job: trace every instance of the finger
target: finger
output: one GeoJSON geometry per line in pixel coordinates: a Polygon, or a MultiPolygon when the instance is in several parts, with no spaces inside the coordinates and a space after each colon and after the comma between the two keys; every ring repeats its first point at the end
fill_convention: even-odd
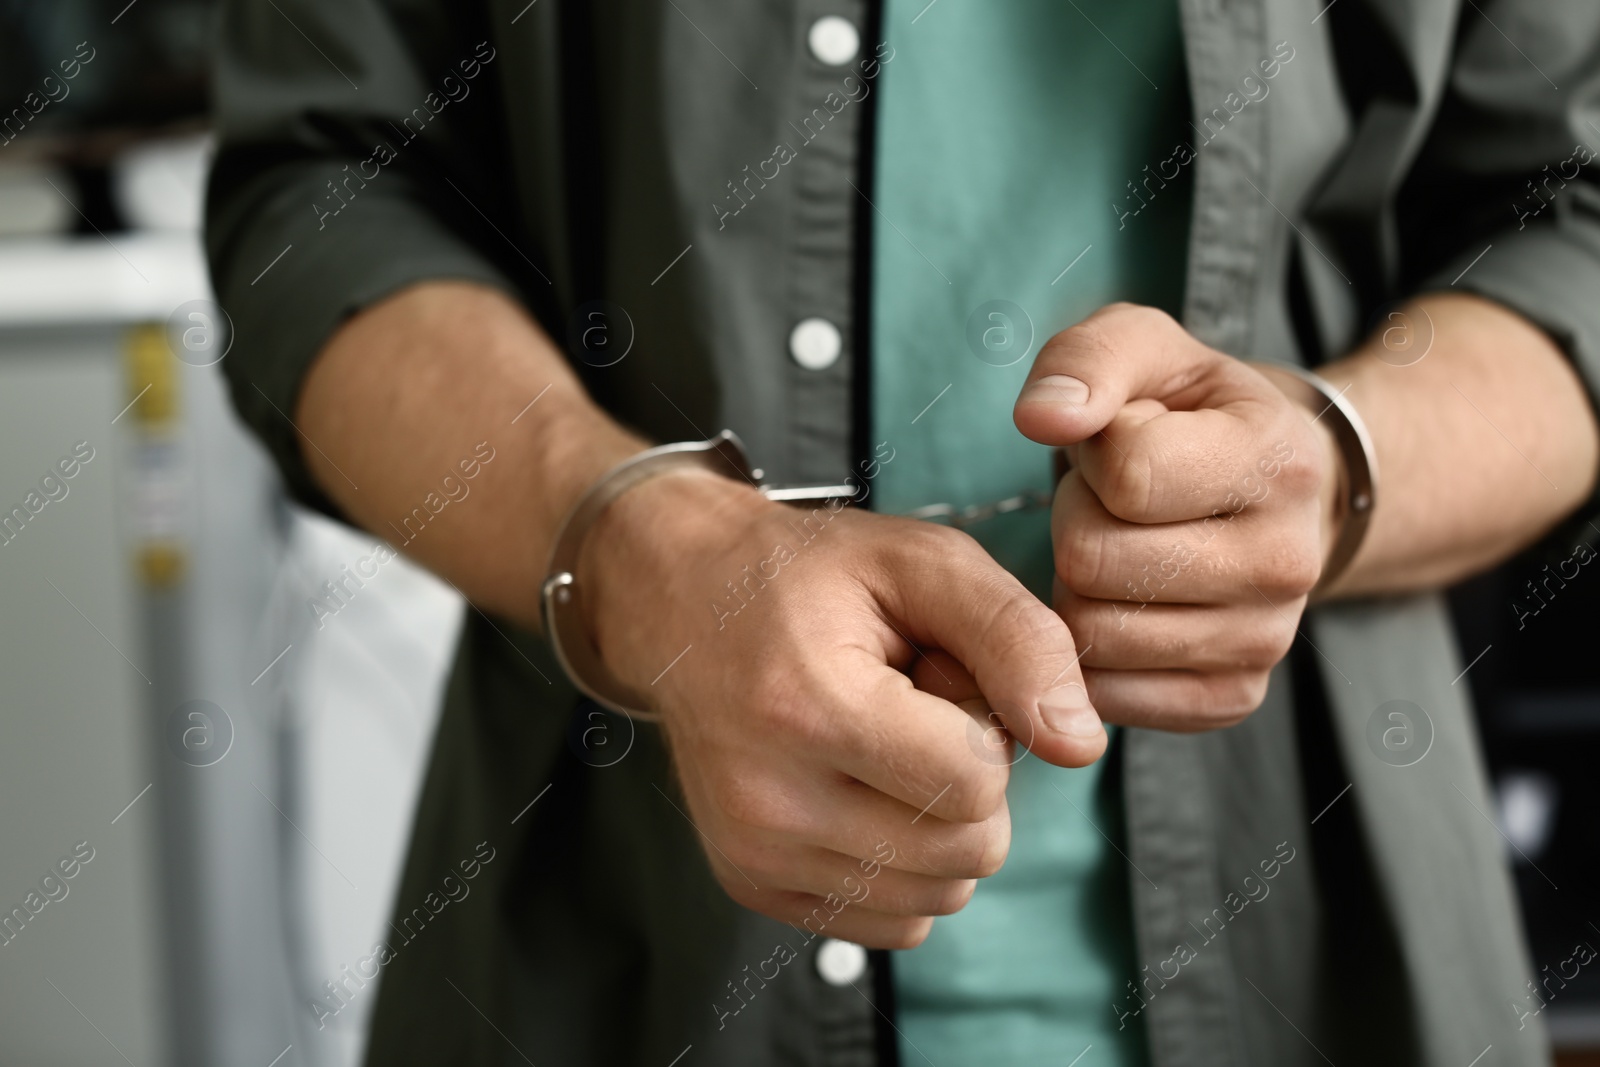
{"type": "Polygon", "coordinates": [[[867,872],[862,862],[854,857],[823,848],[809,848],[797,855],[790,851],[784,853],[785,869],[781,876],[766,875],[759,869],[751,872],[757,883],[824,897],[831,893],[850,900],[854,906],[890,915],[905,916],[932,916],[953,914],[966,905],[975,890],[978,880],[939,877],[900,870],[875,864],[867,872]]]}
{"type": "Polygon", "coordinates": [[[961,663],[942,651],[929,649],[913,666],[911,676],[918,689],[931,693],[954,703],[972,717],[974,725],[969,731],[971,746],[980,757],[988,762],[1015,766],[1032,737],[1024,737],[1020,743],[1009,731],[1004,720],[983,698],[976,681],[961,663]]]}
{"type": "Polygon", "coordinates": [[[788,788],[763,788],[730,794],[716,810],[725,822],[714,822],[706,826],[723,858],[738,864],[765,863],[774,839],[790,843],[790,847],[809,846],[854,857],[868,870],[879,866],[940,878],[985,878],[999,871],[1007,855],[1010,841],[1010,816],[1002,791],[998,806],[988,818],[975,822],[950,821],[912,806],[850,776],[821,772],[799,776],[788,788]]]}
{"type": "Polygon", "coordinates": [[[908,677],[879,663],[875,681],[863,693],[859,679],[874,675],[848,671],[844,676],[856,679],[854,689],[832,696],[839,709],[835,727],[824,741],[825,757],[836,770],[910,807],[913,818],[928,816],[951,822],[974,823],[988,819],[1002,805],[1009,772],[1004,764],[982,759],[972,740],[975,732],[982,735],[969,713],[949,702],[916,690],[908,677]]]}
{"type": "Polygon", "coordinates": [[[1286,654],[1296,633],[1287,609],[1281,616],[1265,603],[1206,607],[1150,603],[1136,605],[1081,597],[1064,588],[1058,592],[1054,605],[1085,646],[1084,667],[1124,670],[1184,669],[1211,672],[1270,669],[1286,654]]]}
{"type": "Polygon", "coordinates": [[[1073,637],[1059,617],[1002,568],[968,536],[938,526],[906,526],[888,559],[893,573],[878,593],[895,622],[894,637],[943,649],[966,667],[992,709],[1001,717],[1010,733],[1042,759],[1061,766],[1082,766],[1100,757],[1108,740],[1082,684],[1073,637]]]}
{"type": "MultiPolygon", "coordinates": [[[[1270,598],[1274,603],[1301,596],[1314,585],[1322,565],[1312,527],[1318,517],[1312,510],[1297,518],[1252,512],[1248,505],[1200,521],[1151,525],[1127,522],[1112,514],[1076,469],[1059,484],[1052,510],[1052,536],[1057,577],[1067,589],[1084,597],[1140,603],[1210,604],[1270,598]]],[[[1073,633],[1080,646],[1089,643],[1083,634],[1073,633]]]]}
{"type": "Polygon", "coordinates": [[[1096,705],[1104,710],[1106,721],[1133,727],[1151,728],[1183,733],[1234,726],[1257,708],[1265,698],[1269,671],[1206,673],[1182,670],[1125,671],[1090,668],[1084,672],[1096,705]]]}
{"type": "Polygon", "coordinates": [[[826,936],[871,948],[897,950],[913,949],[923,943],[931,931],[934,920],[931,916],[907,917],[889,916],[863,909],[846,908],[826,929],[816,925],[817,911],[814,903],[799,924],[804,930],[825,930],[826,936]]]}
{"type": "Polygon", "coordinates": [[[1315,492],[1320,477],[1315,455],[1304,447],[1305,422],[1263,378],[1260,397],[1196,411],[1170,410],[1155,400],[1133,400],[1116,414],[1102,432],[1074,446],[1075,467],[1113,514],[1132,522],[1161,523],[1205,518],[1221,511],[1234,512],[1245,506],[1275,510],[1315,492]]]}
{"type": "Polygon", "coordinates": [[[1233,368],[1243,365],[1201,344],[1163,311],[1129,304],[1112,304],[1052,338],[1037,355],[1013,412],[1016,425],[1024,435],[1043,444],[1070,445],[1085,440],[1106,427],[1129,400],[1154,399],[1175,410],[1219,407],[1237,398],[1237,385],[1244,380],[1233,368]]]}
{"type": "Polygon", "coordinates": [[[981,699],[982,695],[976,681],[961,662],[941,649],[925,649],[912,665],[910,676],[917,689],[958,705],[970,700],[981,699]]]}
{"type": "Polygon", "coordinates": [[[907,917],[891,915],[852,905],[847,900],[772,889],[752,890],[734,874],[729,881],[719,869],[719,880],[733,900],[744,907],[795,928],[800,936],[787,945],[793,950],[803,942],[822,935],[872,948],[909,949],[921,944],[932,927],[932,916],[907,917]]]}
{"type": "Polygon", "coordinates": [[[1009,851],[1012,824],[1005,799],[989,818],[975,823],[945,821],[930,813],[922,814],[860,783],[841,783],[838,788],[820,789],[814,802],[807,806],[807,816],[788,829],[792,839],[897,870],[945,879],[973,879],[990,877],[1001,869],[1009,851]]]}
{"type": "Polygon", "coordinates": [[[911,666],[910,679],[917,688],[954,704],[973,718],[973,726],[966,735],[971,748],[981,760],[1005,766],[1015,766],[1022,754],[1016,739],[1006,727],[1004,719],[991,707],[978,687],[978,680],[953,656],[938,649],[929,649],[911,666]]]}

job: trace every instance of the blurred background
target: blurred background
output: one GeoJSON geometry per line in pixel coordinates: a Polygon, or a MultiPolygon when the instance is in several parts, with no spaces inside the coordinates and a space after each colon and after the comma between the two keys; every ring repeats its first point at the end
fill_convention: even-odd
{"type": "Polygon", "coordinates": [[[209,154],[207,80],[213,5],[199,0],[0,0],[0,602],[5,608],[0,674],[0,1059],[8,1067],[116,1065],[340,1065],[357,1063],[376,986],[347,978],[384,932],[462,606],[452,590],[398,559],[360,587],[344,579],[374,540],[285,503],[267,459],[230,411],[219,373],[229,339],[226,313],[213,305],[198,230],[209,154]],[[328,582],[345,581],[345,595],[328,599],[328,582]]]}
{"type": "MultiPolygon", "coordinates": [[[[356,1064],[376,987],[349,974],[384,933],[462,607],[453,591],[400,560],[358,586],[346,577],[374,540],[288,504],[265,457],[228,408],[218,369],[230,339],[226,311],[212,303],[198,232],[208,157],[207,72],[214,5],[203,0],[0,0],[0,604],[5,608],[0,684],[0,1063],[28,1067],[125,1063],[257,1067],[356,1064]]],[[[1496,789],[1499,822],[1518,883],[1546,1020],[1567,1064],[1600,1063],[1600,967],[1571,968],[1576,945],[1600,946],[1600,908],[1593,908],[1600,843],[1600,657],[1595,646],[1600,567],[1577,563],[1574,546],[1600,544],[1600,516],[1582,516],[1551,541],[1453,595],[1496,789]]]]}

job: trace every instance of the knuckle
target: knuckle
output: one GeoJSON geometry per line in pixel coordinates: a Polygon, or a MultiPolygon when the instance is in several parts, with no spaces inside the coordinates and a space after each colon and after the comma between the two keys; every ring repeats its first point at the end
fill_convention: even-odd
{"type": "Polygon", "coordinates": [[[1076,646],[1085,647],[1102,642],[1115,632],[1116,627],[1109,611],[1104,603],[1074,594],[1058,594],[1053,600],[1053,608],[1066,626],[1076,646]]]}
{"type": "Polygon", "coordinates": [[[1314,436],[1315,431],[1310,428],[1301,420],[1277,435],[1271,450],[1276,451],[1279,443],[1288,444],[1291,453],[1288,459],[1282,461],[1275,480],[1289,493],[1299,495],[1311,495],[1320,489],[1323,476],[1322,469],[1315,459],[1319,451],[1319,444],[1314,436]]]}
{"type": "Polygon", "coordinates": [[[999,605],[987,624],[981,646],[993,656],[1006,656],[1018,649],[1055,651],[1059,646],[1063,628],[1060,618],[1045,604],[1030,594],[1007,574],[995,574],[988,581],[995,593],[991,601],[999,605]]]}
{"type": "Polygon", "coordinates": [[[972,854],[970,862],[967,866],[973,878],[987,878],[998,872],[1002,867],[1009,853],[1010,837],[1009,828],[997,828],[981,836],[972,854]]]}
{"type": "Polygon", "coordinates": [[[783,866],[770,851],[757,844],[751,836],[737,832],[719,834],[717,848],[720,852],[720,856],[731,870],[719,870],[718,877],[728,886],[751,888],[747,875],[756,874],[769,885],[782,880],[777,877],[783,866]]]}
{"type": "Polygon", "coordinates": [[[1118,335],[1141,336],[1151,332],[1168,330],[1177,326],[1176,320],[1164,311],[1151,306],[1120,301],[1108,305],[1083,325],[1087,327],[1118,335]]]}
{"type": "Polygon", "coordinates": [[[817,691],[814,676],[807,678],[808,666],[800,661],[786,668],[768,668],[760,674],[750,688],[750,704],[753,715],[770,736],[782,739],[782,744],[801,750],[814,750],[829,743],[831,735],[828,711],[834,706],[829,694],[817,691]]]}
{"type": "Polygon", "coordinates": [[[1176,320],[1166,312],[1156,307],[1123,301],[1112,305],[1113,311],[1117,317],[1132,326],[1144,330],[1160,330],[1172,328],[1177,326],[1176,320]]]}
{"type": "Polygon", "coordinates": [[[1238,724],[1260,707],[1266,696],[1269,677],[1268,671],[1246,671],[1214,676],[1206,681],[1205,715],[1211,728],[1220,728],[1238,724]]]}
{"type": "Polygon", "coordinates": [[[791,821],[787,808],[775,791],[746,778],[736,778],[719,783],[713,794],[714,801],[728,821],[756,830],[781,832],[787,829],[791,821]]]}
{"type": "Polygon", "coordinates": [[[924,942],[931,931],[933,923],[932,917],[918,917],[886,925],[881,941],[881,947],[899,950],[908,950],[918,947],[924,942]]]}
{"type": "Polygon", "coordinates": [[[1221,661],[1236,669],[1255,670],[1269,669],[1278,662],[1287,651],[1287,644],[1274,629],[1263,627],[1238,637],[1232,655],[1221,661]]]}
{"type": "Polygon", "coordinates": [[[1247,676],[1244,692],[1244,714],[1248,715],[1260,708],[1266,698],[1270,682],[1270,671],[1260,671],[1247,676]]]}
{"type": "Polygon", "coordinates": [[[1266,630],[1256,644],[1256,661],[1254,665],[1264,670],[1270,670],[1288,654],[1296,635],[1295,628],[1274,618],[1275,625],[1266,630]]]}
{"type": "Polygon", "coordinates": [[[1130,522],[1141,522],[1152,514],[1157,502],[1153,476],[1154,462],[1148,450],[1139,444],[1128,442],[1109,450],[1101,450],[1099,458],[1101,484],[1097,489],[1097,495],[1107,511],[1117,518],[1130,522]]]}
{"type": "Polygon", "coordinates": [[[968,772],[951,792],[951,821],[973,824],[989,820],[1005,801],[1006,779],[1003,774],[983,773],[992,769],[985,765],[981,771],[968,772]]]}
{"type": "Polygon", "coordinates": [[[1084,594],[1102,585],[1111,553],[1104,526],[1081,520],[1068,520],[1063,527],[1060,552],[1056,560],[1058,575],[1067,587],[1077,593],[1084,594]]]}
{"type": "Polygon", "coordinates": [[[964,908],[974,894],[977,883],[975,879],[962,879],[948,882],[940,887],[934,895],[926,915],[939,916],[955,914],[964,908]]]}
{"type": "Polygon", "coordinates": [[[1283,581],[1288,591],[1297,596],[1307,594],[1314,587],[1321,573],[1322,563],[1319,552],[1315,550],[1308,544],[1302,542],[1285,550],[1283,565],[1283,581]]]}
{"type": "Polygon", "coordinates": [[[795,687],[785,671],[768,666],[757,671],[749,686],[749,701],[754,712],[762,717],[781,722],[791,718],[796,710],[795,687]]]}
{"type": "Polygon", "coordinates": [[[1283,596],[1298,597],[1309,592],[1320,576],[1322,561],[1319,552],[1307,537],[1279,537],[1263,548],[1257,557],[1258,583],[1265,590],[1283,596]]]}
{"type": "Polygon", "coordinates": [[[769,893],[755,889],[734,872],[717,869],[714,872],[717,880],[729,898],[742,907],[762,914],[773,915],[779,908],[779,902],[769,893]]]}

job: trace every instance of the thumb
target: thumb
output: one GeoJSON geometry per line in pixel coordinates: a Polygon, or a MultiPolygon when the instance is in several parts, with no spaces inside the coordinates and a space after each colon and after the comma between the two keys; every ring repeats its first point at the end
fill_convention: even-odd
{"type": "Polygon", "coordinates": [[[1194,409],[1211,393],[1210,374],[1226,358],[1196,340],[1171,317],[1158,309],[1130,304],[1112,304],[1053,337],[1038,353],[1014,408],[1014,423],[1023,435],[1042,444],[1062,446],[1074,445],[1104,430],[1131,399],[1155,399],[1173,409],[1194,409]]]}
{"type": "MultiPolygon", "coordinates": [[[[902,635],[943,650],[963,668],[965,677],[946,671],[940,680],[958,701],[980,693],[1010,735],[1039,758],[1059,766],[1083,766],[1102,756],[1108,739],[1088,697],[1074,640],[1065,622],[968,538],[950,541],[930,573],[926,557],[903,560],[890,607],[909,630],[902,635]]],[[[928,666],[937,673],[942,656],[928,666]]]]}

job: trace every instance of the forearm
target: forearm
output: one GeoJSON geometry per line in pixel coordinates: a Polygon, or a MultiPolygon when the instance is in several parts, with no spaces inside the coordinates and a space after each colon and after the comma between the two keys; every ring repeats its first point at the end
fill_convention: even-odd
{"type": "Polygon", "coordinates": [[[438,281],[409,288],[355,316],[329,339],[307,376],[296,411],[304,458],[318,484],[349,518],[456,585],[474,604],[537,628],[538,591],[558,526],[581,494],[609,468],[647,444],[619,426],[593,403],[553,342],[510,298],[481,286],[438,281]]]}
{"type": "Polygon", "coordinates": [[[1396,322],[1433,341],[1424,358],[1403,367],[1416,354],[1385,349],[1383,329],[1348,357],[1318,370],[1352,402],[1369,428],[1376,449],[1380,479],[1373,521],[1359,554],[1328,595],[1338,597],[1438,588],[1484,570],[1538,539],[1585,500],[1595,484],[1600,435],[1581,380],[1558,347],[1540,329],[1498,304],[1465,294],[1429,294],[1409,304],[1396,322]]]}

